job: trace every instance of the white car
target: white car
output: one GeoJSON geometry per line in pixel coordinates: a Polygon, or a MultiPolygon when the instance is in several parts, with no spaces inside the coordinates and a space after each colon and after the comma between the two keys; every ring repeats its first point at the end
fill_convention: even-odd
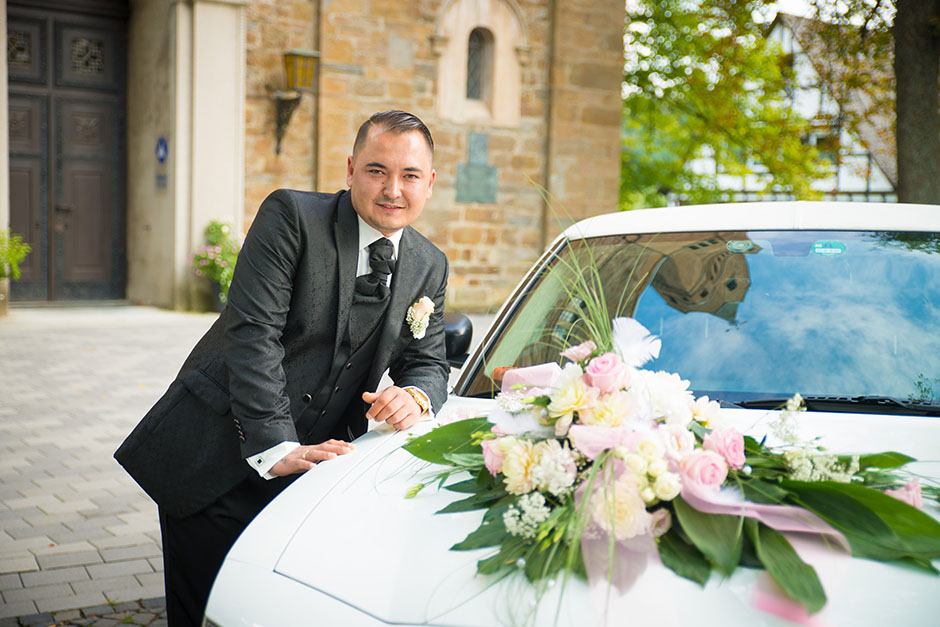
{"type": "MultiPolygon", "coordinates": [[[[588,242],[608,299],[663,340],[661,355],[646,368],[680,373],[695,393],[721,402],[726,417],[744,432],[761,438],[786,399],[799,391],[808,403],[799,430],[835,452],[900,451],[922,460],[908,467],[928,480],[940,480],[940,212],[940,207],[869,204],[783,202],[721,205],[633,211],[595,217],[571,226],[535,265],[500,311],[484,340],[466,362],[438,421],[483,415],[493,406],[502,368],[558,361],[557,348],[584,306],[564,290],[573,252],[588,242]]],[[[408,500],[405,492],[435,470],[400,447],[412,436],[437,426],[430,420],[403,434],[381,426],[358,439],[356,452],[319,465],[276,498],[242,534],[224,561],[205,612],[208,626],[396,625],[483,626],[514,624],[601,625],[608,606],[607,624],[706,625],[790,625],[761,603],[765,583],[759,570],[738,569],[730,579],[712,576],[703,588],[654,563],[616,604],[605,603],[606,585],[594,588],[574,577],[558,582],[540,602],[522,576],[499,580],[476,574],[476,562],[492,552],[448,550],[479,526],[484,511],[434,514],[460,495],[430,487],[408,500]]],[[[940,619],[940,578],[910,568],[851,557],[815,537],[787,536],[817,571],[829,601],[808,625],[936,625],[940,619]]],[[[940,514],[935,501],[924,507],[936,519],[940,514]]]]}

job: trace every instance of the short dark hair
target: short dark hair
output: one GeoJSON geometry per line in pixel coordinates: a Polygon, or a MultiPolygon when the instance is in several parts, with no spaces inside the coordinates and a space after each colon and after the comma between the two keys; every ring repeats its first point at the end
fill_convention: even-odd
{"type": "Polygon", "coordinates": [[[389,110],[374,114],[360,126],[354,143],[353,154],[357,153],[364,144],[372,126],[382,127],[386,131],[398,134],[414,131],[420,131],[433,157],[434,143],[430,131],[426,125],[415,115],[401,110],[389,110]]]}

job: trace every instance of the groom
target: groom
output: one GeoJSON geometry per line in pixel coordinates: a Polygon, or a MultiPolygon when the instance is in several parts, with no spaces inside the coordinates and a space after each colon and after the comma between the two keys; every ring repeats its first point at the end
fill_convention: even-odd
{"type": "Polygon", "coordinates": [[[448,262],[440,251],[409,226],[420,214],[434,187],[433,142],[428,128],[415,116],[398,110],[375,114],[361,126],[347,164],[347,190],[332,195],[278,190],[264,201],[245,239],[224,312],[191,352],[171,386],[120,447],[114,456],[158,504],[163,542],[168,619],[171,627],[200,624],[211,585],[228,549],[251,519],[300,473],[315,469],[315,464],[353,451],[351,441],[366,431],[368,418],[403,430],[444,402],[449,369],[445,358],[443,311],[448,262]],[[408,312],[425,296],[435,304],[425,335],[407,321],[408,312]],[[380,391],[376,389],[386,368],[395,384],[380,391]]]}

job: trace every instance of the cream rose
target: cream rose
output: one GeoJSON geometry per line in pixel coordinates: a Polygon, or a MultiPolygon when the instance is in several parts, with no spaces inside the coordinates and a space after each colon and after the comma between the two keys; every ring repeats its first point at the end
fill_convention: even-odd
{"type": "Polygon", "coordinates": [[[594,491],[591,505],[592,517],[595,523],[608,533],[613,535],[618,541],[632,538],[647,532],[650,527],[650,516],[646,509],[646,505],[641,497],[640,492],[628,476],[623,476],[607,486],[594,491]]]}

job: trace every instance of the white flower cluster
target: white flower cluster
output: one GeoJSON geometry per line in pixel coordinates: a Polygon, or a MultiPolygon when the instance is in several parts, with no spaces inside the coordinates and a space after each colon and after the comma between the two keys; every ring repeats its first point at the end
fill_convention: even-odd
{"type": "Polygon", "coordinates": [[[567,442],[562,446],[558,440],[550,439],[538,443],[534,449],[537,454],[537,461],[532,470],[532,478],[539,487],[556,496],[561,496],[569,492],[573,487],[577,474],[577,467],[567,442]]]}
{"type": "Polygon", "coordinates": [[[799,439],[797,431],[797,417],[799,413],[806,410],[801,395],[798,393],[788,400],[785,409],[781,410],[777,418],[769,423],[774,435],[781,440],[789,444],[797,444],[799,439]]]}
{"type": "Polygon", "coordinates": [[[614,449],[614,454],[622,460],[627,468],[633,475],[632,482],[637,489],[641,498],[646,505],[652,505],[660,501],[666,501],[673,500],[681,492],[681,476],[677,473],[669,470],[669,464],[665,456],[667,450],[660,438],[648,437],[640,441],[636,447],[635,452],[630,452],[627,447],[619,446],[614,449]]]}
{"type": "Polygon", "coordinates": [[[432,300],[424,295],[420,300],[413,304],[408,310],[406,316],[406,320],[414,338],[419,340],[424,338],[429,325],[430,316],[434,311],[434,304],[432,300]]]}
{"type": "Polygon", "coordinates": [[[844,483],[849,483],[860,468],[859,456],[854,455],[848,463],[840,462],[837,456],[821,454],[817,451],[807,448],[788,450],[783,454],[792,479],[799,481],[832,481],[844,483]]]}
{"type": "Polygon", "coordinates": [[[504,525],[510,534],[527,538],[534,538],[538,530],[538,526],[548,518],[551,510],[547,505],[544,496],[538,492],[532,492],[519,498],[515,505],[509,507],[503,515],[504,525]]]}
{"type": "Polygon", "coordinates": [[[496,405],[502,410],[512,414],[520,413],[529,409],[529,405],[526,401],[531,399],[526,395],[520,391],[516,390],[511,390],[497,395],[496,400],[496,405]]]}

